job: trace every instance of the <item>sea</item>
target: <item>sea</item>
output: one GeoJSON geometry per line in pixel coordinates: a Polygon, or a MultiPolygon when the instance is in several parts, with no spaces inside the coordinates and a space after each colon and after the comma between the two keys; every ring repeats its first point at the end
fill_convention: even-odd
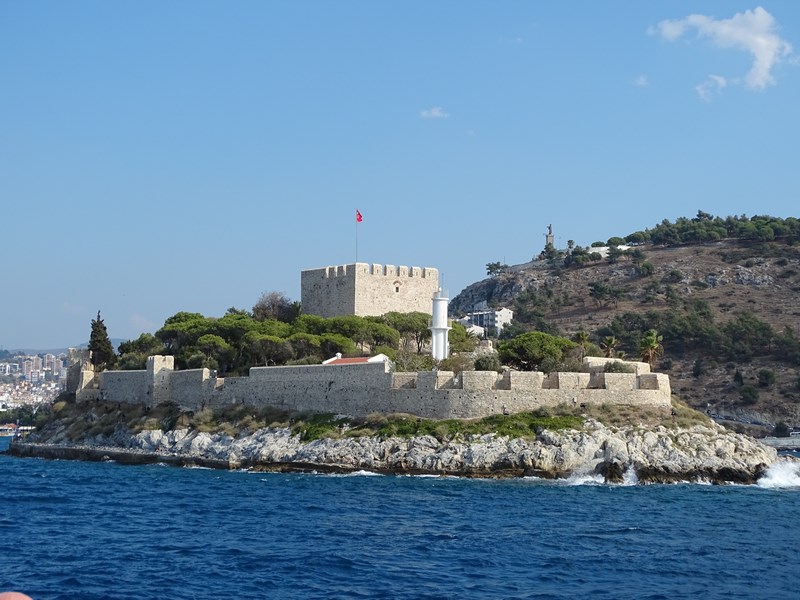
{"type": "Polygon", "coordinates": [[[800,476],[796,466],[782,462],[755,485],[639,485],[634,481],[608,486],[590,475],[556,482],[533,478],[501,480],[379,475],[363,472],[346,475],[267,473],[17,458],[0,453],[0,591],[17,590],[39,599],[183,599],[228,598],[547,599],[800,598],[800,476]]]}

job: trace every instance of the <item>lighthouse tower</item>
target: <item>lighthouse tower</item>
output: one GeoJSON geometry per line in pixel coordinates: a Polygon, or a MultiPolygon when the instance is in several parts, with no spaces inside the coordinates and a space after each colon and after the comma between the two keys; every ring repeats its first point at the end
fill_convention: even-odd
{"type": "Polygon", "coordinates": [[[449,353],[448,331],[452,328],[448,326],[447,313],[448,315],[448,301],[447,294],[442,292],[440,287],[433,297],[432,318],[430,329],[432,336],[432,356],[434,360],[442,360],[447,358],[449,353]]]}

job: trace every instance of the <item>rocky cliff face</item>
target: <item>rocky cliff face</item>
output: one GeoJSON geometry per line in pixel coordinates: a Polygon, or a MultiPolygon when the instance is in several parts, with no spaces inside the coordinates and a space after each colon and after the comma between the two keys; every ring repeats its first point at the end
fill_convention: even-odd
{"type": "Polygon", "coordinates": [[[571,475],[599,475],[609,482],[619,482],[626,478],[643,483],[656,482],[696,481],[754,483],[777,458],[776,451],[746,436],[715,427],[696,426],[690,429],[674,430],[658,427],[652,430],[631,427],[612,430],[591,419],[582,431],[541,432],[536,440],[512,439],[491,434],[442,442],[431,436],[380,439],[372,437],[322,439],[306,442],[286,428],[266,428],[247,436],[234,438],[223,434],[210,434],[184,429],[170,431],[150,430],[134,435],[120,433],[88,439],[79,444],[70,443],[56,433],[44,444],[17,444],[10,449],[13,454],[88,459],[119,458],[122,450],[126,462],[151,462],[162,459],[166,462],[274,470],[374,471],[385,473],[405,473],[488,477],[513,476],[567,477],[571,475]]]}

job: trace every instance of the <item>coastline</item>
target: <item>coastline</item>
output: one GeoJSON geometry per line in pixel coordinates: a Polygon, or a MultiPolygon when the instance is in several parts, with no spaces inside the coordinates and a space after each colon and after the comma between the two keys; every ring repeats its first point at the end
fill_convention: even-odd
{"type": "Polygon", "coordinates": [[[716,427],[699,426],[683,429],[625,427],[610,429],[595,421],[589,421],[584,430],[542,431],[533,439],[512,438],[490,434],[439,440],[432,436],[376,438],[360,437],[325,438],[304,442],[287,428],[264,428],[249,435],[233,436],[180,429],[168,431],[146,430],[134,435],[120,431],[110,436],[98,436],[73,442],[53,436],[50,440],[16,441],[6,452],[14,456],[65,460],[112,461],[128,465],[163,463],[172,466],[263,471],[348,473],[363,470],[384,474],[434,475],[488,478],[508,478],[532,476],[555,479],[578,475],[601,475],[607,483],[618,483],[631,477],[640,483],[698,482],[752,484],[778,459],[777,451],[747,436],[716,427]]]}

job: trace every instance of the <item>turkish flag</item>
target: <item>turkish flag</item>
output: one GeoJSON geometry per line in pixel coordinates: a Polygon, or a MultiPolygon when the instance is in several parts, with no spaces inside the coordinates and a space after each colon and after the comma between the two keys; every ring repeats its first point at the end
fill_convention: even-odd
{"type": "Polygon", "coordinates": [[[362,222],[363,218],[359,210],[356,210],[356,220],[358,223],[362,222]]]}

